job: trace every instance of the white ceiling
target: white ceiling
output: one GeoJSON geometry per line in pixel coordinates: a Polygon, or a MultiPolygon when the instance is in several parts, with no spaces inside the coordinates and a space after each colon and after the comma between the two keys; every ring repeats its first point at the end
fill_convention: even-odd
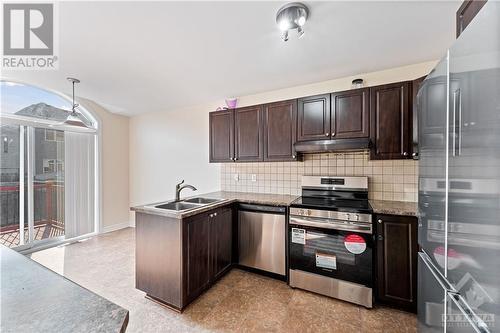
{"type": "Polygon", "coordinates": [[[77,88],[77,95],[96,101],[114,112],[132,115],[152,111],[164,111],[216,101],[231,96],[240,96],[426,61],[439,59],[454,39],[454,17],[460,2],[355,2],[305,2],[311,10],[310,18],[305,26],[306,35],[298,41],[293,33],[288,43],[281,42],[274,15],[283,2],[93,2],[59,2],[60,30],[59,70],[4,72],[6,76],[64,92],[70,89],[65,77],[72,76],[80,78],[82,82],[77,88]]]}

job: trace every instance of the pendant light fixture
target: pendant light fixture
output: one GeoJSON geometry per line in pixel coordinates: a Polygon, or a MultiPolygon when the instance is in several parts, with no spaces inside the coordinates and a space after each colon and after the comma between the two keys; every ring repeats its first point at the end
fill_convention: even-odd
{"type": "Polygon", "coordinates": [[[285,5],[279,9],[276,15],[276,21],[282,33],[281,37],[283,41],[288,41],[289,31],[292,30],[297,29],[297,33],[299,38],[300,38],[304,35],[304,31],[303,27],[309,15],[309,11],[308,7],[301,3],[297,2],[293,2],[285,5]]]}
{"type": "Polygon", "coordinates": [[[77,113],[76,108],[80,105],[76,103],[75,102],[75,83],[80,83],[80,80],[75,78],[68,77],[67,80],[71,82],[72,84],[72,110],[65,121],[64,122],[65,125],[68,125],[81,127],[88,128],[88,126],[84,123],[79,115],[79,113],[77,113]]]}

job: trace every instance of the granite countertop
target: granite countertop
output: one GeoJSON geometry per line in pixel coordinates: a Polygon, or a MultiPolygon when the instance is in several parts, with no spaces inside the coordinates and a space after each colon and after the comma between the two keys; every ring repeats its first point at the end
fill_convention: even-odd
{"type": "Polygon", "coordinates": [[[127,310],[88,290],[26,257],[0,244],[1,277],[0,296],[2,306],[0,329],[1,333],[15,332],[125,332],[128,322],[129,315],[127,310]]]}
{"type": "Polygon", "coordinates": [[[181,219],[220,207],[236,202],[243,203],[268,205],[277,206],[289,206],[298,196],[289,195],[269,194],[237,192],[218,191],[191,197],[183,198],[182,200],[199,197],[220,199],[222,200],[215,203],[205,205],[198,208],[182,211],[173,211],[155,208],[156,205],[164,203],[164,202],[153,203],[151,204],[132,207],[131,210],[137,212],[164,216],[168,217],[181,219]]]}
{"type": "Polygon", "coordinates": [[[369,202],[372,208],[374,213],[393,215],[416,216],[418,211],[418,206],[416,202],[389,201],[383,200],[370,200],[369,202]]]}

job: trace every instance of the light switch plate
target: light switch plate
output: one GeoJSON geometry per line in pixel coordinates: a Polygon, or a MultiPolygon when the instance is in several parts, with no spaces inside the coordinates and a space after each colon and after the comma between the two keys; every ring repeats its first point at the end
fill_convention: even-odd
{"type": "Polygon", "coordinates": [[[257,181],[257,177],[256,174],[252,174],[251,176],[251,180],[252,182],[256,182],[257,181]]]}
{"type": "Polygon", "coordinates": [[[235,181],[239,181],[239,174],[234,174],[234,179],[235,181]]]}

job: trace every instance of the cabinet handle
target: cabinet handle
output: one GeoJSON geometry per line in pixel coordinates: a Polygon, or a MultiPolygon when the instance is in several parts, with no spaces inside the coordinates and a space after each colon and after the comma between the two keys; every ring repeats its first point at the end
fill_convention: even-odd
{"type": "Polygon", "coordinates": [[[212,218],[213,218],[214,214],[210,214],[209,217],[212,218]]]}
{"type": "Polygon", "coordinates": [[[292,155],[292,158],[295,159],[296,159],[296,155],[292,155]]]}
{"type": "Polygon", "coordinates": [[[380,224],[382,224],[383,221],[380,219],[379,218],[377,222],[380,224]]]}
{"type": "Polygon", "coordinates": [[[403,156],[407,156],[409,154],[407,152],[403,152],[403,156]]]}
{"type": "Polygon", "coordinates": [[[235,157],[233,160],[235,161],[239,159],[235,157]]]}
{"type": "Polygon", "coordinates": [[[383,241],[383,239],[384,239],[382,235],[378,235],[378,237],[377,237],[379,241],[383,241]]]}
{"type": "Polygon", "coordinates": [[[331,134],[327,132],[328,133],[325,133],[326,138],[327,137],[331,134]]]}
{"type": "Polygon", "coordinates": [[[217,212],[216,211],[213,215],[215,218],[217,216],[217,212]]]}

